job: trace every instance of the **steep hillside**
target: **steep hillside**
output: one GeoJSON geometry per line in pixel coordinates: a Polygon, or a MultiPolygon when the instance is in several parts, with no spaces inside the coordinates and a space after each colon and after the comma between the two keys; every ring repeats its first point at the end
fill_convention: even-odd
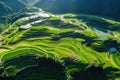
{"type": "MultiPolygon", "coordinates": [[[[91,14],[106,16],[107,16],[119,19],[120,15],[119,16],[120,11],[120,7],[119,5],[120,1],[118,0],[91,0],[93,1],[89,0],[70,0],[72,1],[68,0],[28,0],[30,1],[26,0],[10,0],[12,1],[6,0],[1,0],[0,2],[0,6],[4,4],[3,3],[5,4],[3,5],[8,7],[8,5],[11,11],[12,9],[12,12],[17,12],[24,8],[26,6],[32,6],[34,5],[47,11],[54,13],[70,13],[68,12],[76,13],[91,14]],[[13,4],[14,2],[14,6],[13,4]]],[[[3,11],[5,10],[5,11],[7,10],[1,7],[0,12],[3,12],[0,15],[3,13],[4,14],[5,14],[7,13],[3,11]]]]}
{"type": "Polygon", "coordinates": [[[120,38],[119,40],[120,34],[120,26],[119,28],[120,23],[119,21],[115,21],[111,19],[92,15],[78,14],[64,14],[56,15],[49,13],[46,12],[39,8],[34,7],[35,8],[26,8],[21,12],[24,12],[24,16],[20,17],[19,18],[20,14],[16,14],[15,16],[19,16],[18,17],[14,19],[10,27],[3,31],[0,35],[0,70],[0,80],[31,80],[29,79],[36,80],[112,80],[119,80],[120,78],[120,51],[119,53],[120,45],[120,38]],[[113,26],[118,26],[116,27],[113,26]],[[90,73],[95,73],[93,74],[90,73]]]}
{"type": "Polygon", "coordinates": [[[11,8],[3,2],[1,0],[0,3],[0,16],[5,15],[3,14],[8,14],[11,10],[11,8]]]}
{"type": "Polygon", "coordinates": [[[3,0],[1,1],[0,2],[0,18],[2,16],[6,16],[6,15],[14,13],[19,11],[26,6],[24,6],[24,5],[17,0],[10,0],[12,1],[7,0],[3,0]],[[14,6],[13,4],[14,2],[14,6]],[[17,5],[17,6],[16,7],[16,5],[17,5]]]}
{"type": "Polygon", "coordinates": [[[120,14],[120,5],[119,7],[120,0],[39,0],[41,1],[37,4],[36,5],[36,6],[48,11],[56,13],[66,13],[70,12],[75,13],[79,13],[94,14],[99,15],[112,17],[117,18],[119,19],[120,17],[119,12],[120,14]]]}

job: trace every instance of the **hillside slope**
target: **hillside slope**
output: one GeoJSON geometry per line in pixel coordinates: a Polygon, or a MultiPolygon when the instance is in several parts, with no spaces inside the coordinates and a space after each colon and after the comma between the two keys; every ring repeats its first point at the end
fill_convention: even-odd
{"type": "MultiPolygon", "coordinates": [[[[17,12],[24,8],[25,7],[29,5],[34,5],[47,11],[54,13],[70,13],[68,12],[76,13],[91,14],[106,16],[107,16],[119,19],[120,15],[119,16],[120,11],[120,7],[119,5],[120,1],[118,0],[99,0],[101,1],[95,0],[78,0],[80,1],[76,0],[70,0],[72,1],[66,0],[67,1],[63,0],[28,0],[30,1],[26,0],[10,0],[12,1],[6,0],[1,0],[0,3],[1,5],[1,2],[5,4],[5,6],[9,6],[12,11],[13,12],[17,12]]],[[[4,12],[4,8],[1,7],[0,12],[4,13],[1,15],[5,14],[3,15],[7,14],[2,12],[4,12]]]]}

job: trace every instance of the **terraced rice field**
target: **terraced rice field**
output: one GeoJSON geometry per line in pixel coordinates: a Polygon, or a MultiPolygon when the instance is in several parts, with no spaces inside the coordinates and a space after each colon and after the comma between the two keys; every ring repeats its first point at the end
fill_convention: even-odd
{"type": "MultiPolygon", "coordinates": [[[[3,78],[13,78],[10,80],[65,80],[82,80],[80,79],[75,79],[74,74],[85,69],[87,70],[93,66],[96,67],[101,67],[101,68],[105,73],[106,78],[101,79],[104,80],[119,80],[120,78],[120,53],[119,51],[113,52],[115,53],[110,53],[110,56],[108,56],[109,50],[104,43],[110,39],[114,39],[118,41],[118,43],[120,42],[119,37],[120,36],[115,36],[114,32],[115,33],[119,35],[120,35],[119,30],[117,31],[112,31],[111,34],[106,35],[107,39],[105,40],[101,40],[100,37],[104,35],[98,33],[93,30],[94,26],[97,30],[102,28],[97,28],[98,25],[102,27],[104,26],[104,29],[109,29],[110,24],[111,26],[115,24],[120,24],[120,22],[110,19],[91,15],[75,14],[70,14],[54,15],[40,11],[41,16],[37,16],[38,14],[32,14],[32,16],[35,15],[34,20],[30,15],[26,21],[23,20],[27,18],[25,17],[19,19],[15,22],[7,29],[0,34],[1,41],[0,44],[0,67],[2,72],[0,72],[0,80],[6,80],[3,78]],[[31,27],[26,27],[27,23],[31,25],[31,27]],[[48,16],[43,15],[41,14],[45,14],[48,16]],[[36,23],[34,21],[39,21],[36,23]],[[100,24],[95,24],[95,23],[99,23],[100,24]]],[[[94,80],[99,80],[101,80],[95,76],[94,80]]],[[[93,80],[91,77],[88,77],[89,80],[93,80]]],[[[101,75],[102,78],[102,76],[100,73],[99,76],[101,75]]]]}

